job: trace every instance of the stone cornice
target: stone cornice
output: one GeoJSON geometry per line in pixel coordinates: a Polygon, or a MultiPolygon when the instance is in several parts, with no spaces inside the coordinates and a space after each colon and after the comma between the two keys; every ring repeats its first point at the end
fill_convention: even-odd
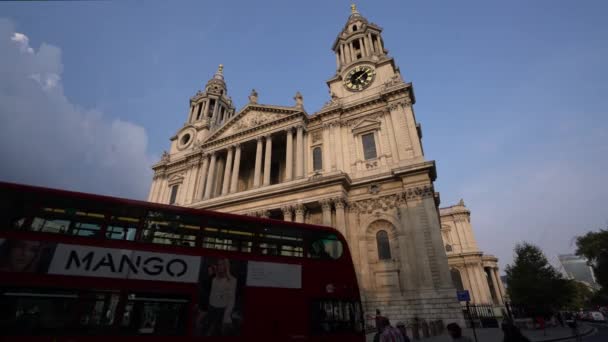
{"type": "MultiPolygon", "coordinates": [[[[307,178],[289,182],[281,183],[240,192],[233,194],[218,197],[193,203],[192,206],[197,208],[216,209],[231,205],[244,202],[255,202],[266,198],[281,197],[288,193],[294,193],[300,191],[308,191],[334,184],[339,184],[348,191],[352,182],[350,178],[347,174],[342,173],[333,175],[307,178]]],[[[310,201],[317,201],[315,199],[310,201]]]]}
{"type": "Polygon", "coordinates": [[[451,215],[460,214],[470,215],[470,210],[463,206],[459,205],[456,205],[448,207],[438,209],[440,210],[440,215],[443,216],[447,216],[451,215]]]}
{"type": "Polygon", "coordinates": [[[412,187],[393,193],[388,194],[376,195],[357,200],[358,199],[350,199],[349,204],[349,210],[354,211],[370,213],[380,210],[387,211],[404,205],[408,202],[432,197],[434,193],[432,184],[420,186],[412,187]]]}

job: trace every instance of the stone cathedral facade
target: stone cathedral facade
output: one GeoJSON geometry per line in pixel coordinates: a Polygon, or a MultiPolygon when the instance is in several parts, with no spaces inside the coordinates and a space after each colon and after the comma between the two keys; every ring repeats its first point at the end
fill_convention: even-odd
{"type": "Polygon", "coordinates": [[[333,226],[346,236],[358,276],[363,300],[369,313],[379,308],[393,320],[405,320],[416,317],[462,322],[461,308],[456,298],[443,240],[438,205],[440,201],[433,185],[436,175],[435,162],[425,159],[421,142],[421,126],[416,120],[413,107],[415,100],[412,83],[404,81],[399,69],[385,47],[380,26],[368,21],[353,7],[346,23],[332,45],[336,63],[336,72],[327,82],[331,98],[319,111],[310,114],[305,111],[301,94],[297,93],[292,106],[261,104],[254,90],[249,97],[249,103],[237,110],[229,96],[221,65],[202,91],[197,92],[190,100],[190,109],[184,124],[171,139],[171,147],[153,167],[154,175],[148,201],[291,221],[333,226]]]}

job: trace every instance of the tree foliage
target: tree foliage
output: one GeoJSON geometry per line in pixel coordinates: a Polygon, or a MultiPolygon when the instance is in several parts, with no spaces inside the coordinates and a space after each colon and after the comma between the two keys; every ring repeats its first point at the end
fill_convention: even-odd
{"type": "Polygon", "coordinates": [[[602,286],[604,290],[608,289],[608,230],[603,230],[603,229],[597,232],[589,232],[582,236],[577,237],[576,242],[577,247],[576,254],[587,258],[594,271],[597,282],[602,286]]]}
{"type": "Polygon", "coordinates": [[[508,287],[507,291],[511,300],[514,305],[525,308],[530,315],[546,315],[570,305],[576,292],[576,286],[572,284],[570,280],[564,278],[554,267],[550,265],[546,257],[538,247],[524,242],[515,246],[515,259],[513,264],[506,267],[507,283],[508,287]]]}

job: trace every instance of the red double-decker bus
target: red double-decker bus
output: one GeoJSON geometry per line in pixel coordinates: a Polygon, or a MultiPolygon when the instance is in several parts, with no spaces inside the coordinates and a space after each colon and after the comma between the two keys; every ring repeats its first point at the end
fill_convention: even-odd
{"type": "Polygon", "coordinates": [[[0,183],[0,335],[6,338],[37,338],[56,341],[102,340],[128,338],[162,339],[168,336],[185,339],[287,341],[361,341],[365,340],[362,310],[354,267],[343,236],[332,228],[242,216],[87,194],[5,183],[0,183]]]}

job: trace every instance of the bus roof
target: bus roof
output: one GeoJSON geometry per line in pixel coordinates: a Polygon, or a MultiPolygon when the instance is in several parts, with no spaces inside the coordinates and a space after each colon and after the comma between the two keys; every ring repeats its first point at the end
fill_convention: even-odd
{"type": "Polygon", "coordinates": [[[275,224],[280,224],[291,228],[308,229],[317,229],[333,233],[340,237],[340,239],[345,241],[345,237],[336,229],[332,227],[317,225],[278,220],[267,218],[261,218],[227,213],[205,209],[200,209],[162,204],[144,201],[88,193],[21,184],[0,181],[0,189],[2,192],[7,191],[13,191],[20,194],[31,193],[43,194],[51,196],[66,197],[71,199],[88,200],[98,208],[101,203],[103,208],[112,205],[125,205],[147,209],[167,210],[176,213],[210,217],[218,219],[237,220],[243,222],[275,224]]]}

